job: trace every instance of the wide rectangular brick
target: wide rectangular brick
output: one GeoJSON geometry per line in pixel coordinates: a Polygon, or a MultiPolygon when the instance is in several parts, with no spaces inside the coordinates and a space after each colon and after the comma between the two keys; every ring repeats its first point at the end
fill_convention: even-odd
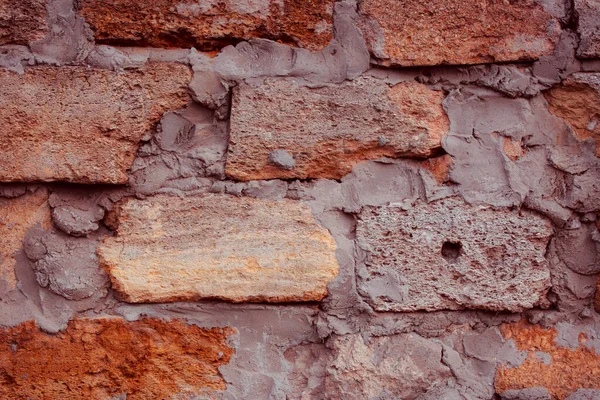
{"type": "Polygon", "coordinates": [[[307,205],[287,200],[279,202],[214,194],[207,194],[202,196],[182,198],[160,195],[143,200],[131,199],[119,206],[113,218],[118,224],[115,237],[105,239],[98,250],[100,262],[111,277],[113,287],[122,299],[129,302],[160,302],[207,299],[218,299],[236,302],[252,302],[319,301],[327,294],[327,285],[338,273],[334,242],[329,232],[316,223],[307,205]]]}
{"type": "Polygon", "coordinates": [[[0,45],[12,44],[27,45],[33,41],[43,39],[47,33],[49,28],[47,20],[46,0],[0,0],[0,45]]]}
{"type": "Polygon", "coordinates": [[[29,68],[22,75],[0,70],[0,146],[0,182],[23,181],[67,181],[81,183],[127,183],[126,171],[131,166],[140,141],[144,136],[152,133],[152,129],[166,110],[181,108],[188,102],[187,85],[191,79],[191,72],[187,66],[167,63],[146,65],[143,69],[119,73],[82,67],[54,67],[44,66],[29,68]]]}
{"type": "Polygon", "coordinates": [[[550,275],[545,256],[547,243],[553,231],[550,223],[536,214],[524,210],[516,211],[469,205],[457,198],[449,198],[429,203],[418,203],[412,207],[396,205],[377,207],[364,207],[358,217],[357,232],[357,243],[365,255],[364,265],[360,272],[359,290],[376,309],[382,311],[402,311],[460,309],[477,309],[517,311],[545,304],[547,292],[550,286],[550,275]]]}
{"type": "Polygon", "coordinates": [[[200,328],[180,320],[166,321],[147,319],[131,322],[116,318],[112,319],[83,319],[71,321],[65,331],[54,335],[44,333],[32,322],[27,322],[15,327],[0,329],[0,397],[4,399],[55,399],[68,400],[91,399],[116,399],[125,398],[133,400],[186,398],[194,398],[225,390],[226,384],[218,369],[222,365],[228,364],[235,351],[227,345],[229,337],[236,332],[231,328],[200,328]]]}
{"type": "Polygon", "coordinates": [[[496,0],[465,0],[461,1],[435,0],[425,2],[418,0],[401,1],[397,0],[364,0],[359,3],[359,11],[364,17],[362,29],[365,34],[371,53],[381,64],[388,65],[415,66],[449,64],[472,64],[498,62],[534,60],[552,52],[560,34],[560,23],[548,14],[538,3],[531,0],[502,1],[496,0]]]}
{"type": "Polygon", "coordinates": [[[287,42],[313,50],[320,50],[328,44],[332,37],[333,0],[311,0],[307,1],[285,0],[237,1],[233,0],[192,2],[188,0],[154,0],[150,3],[136,0],[79,0],[80,13],[91,27],[98,42],[157,47],[194,47],[204,50],[213,50],[238,41],[256,38],[264,38],[287,42]]]}
{"type": "Polygon", "coordinates": [[[0,293],[6,290],[10,290],[16,288],[16,282],[15,271],[16,261],[15,257],[17,253],[22,247],[23,241],[28,230],[35,225],[40,224],[45,228],[50,229],[51,223],[50,208],[48,204],[48,192],[39,188],[37,191],[14,198],[4,198],[0,197],[0,293]]]}
{"type": "Polygon", "coordinates": [[[302,86],[292,81],[280,79],[270,80],[259,86],[241,84],[234,89],[230,124],[230,144],[226,167],[226,172],[229,177],[240,180],[283,178],[325,178],[338,179],[350,172],[355,165],[362,161],[388,157],[427,157],[441,149],[441,138],[449,129],[448,119],[442,107],[443,93],[414,82],[404,82],[391,87],[382,81],[364,77],[341,85],[313,88],[302,86]]]}

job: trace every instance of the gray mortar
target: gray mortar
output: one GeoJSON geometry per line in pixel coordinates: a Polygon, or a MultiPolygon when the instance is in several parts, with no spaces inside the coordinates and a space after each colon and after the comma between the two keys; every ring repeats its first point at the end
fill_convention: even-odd
{"type": "Polygon", "coordinates": [[[226,123],[217,120],[213,111],[207,108],[191,103],[186,109],[165,113],[154,136],[138,150],[138,156],[135,160],[130,170],[130,184],[136,194],[147,195],[159,192],[161,189],[176,191],[185,191],[189,189],[198,191],[207,190],[213,184],[209,177],[223,178],[225,157],[229,136],[227,130],[226,123]]]}
{"type": "Polygon", "coordinates": [[[24,74],[24,67],[28,65],[35,65],[35,57],[26,46],[14,45],[7,45],[5,46],[0,46],[0,67],[20,74],[24,74]]]}
{"type": "Polygon", "coordinates": [[[30,49],[35,57],[36,63],[59,65],[79,63],[83,62],[93,48],[93,36],[83,19],[76,14],[74,10],[74,0],[49,0],[47,3],[48,21],[51,28],[45,38],[41,40],[30,44],[30,49]]]}
{"type": "Polygon", "coordinates": [[[546,388],[538,387],[530,388],[518,390],[510,390],[506,391],[501,394],[501,399],[504,400],[551,400],[552,398],[550,394],[546,388]]]}
{"type": "Polygon", "coordinates": [[[79,187],[75,188],[62,186],[53,187],[48,202],[52,210],[52,219],[55,226],[63,232],[73,236],[85,236],[98,230],[101,224],[100,222],[104,217],[106,211],[112,209],[112,203],[121,196],[122,190],[110,188],[106,188],[98,187],[91,190],[86,187],[79,187]]]}
{"type": "Polygon", "coordinates": [[[106,235],[106,231],[101,231],[86,238],[72,238],[62,233],[56,232],[45,232],[34,228],[25,240],[23,248],[27,257],[31,262],[38,284],[52,292],[69,300],[83,300],[91,297],[96,293],[106,292],[108,285],[108,275],[99,267],[96,253],[96,248],[101,237],[106,235]]]}
{"type": "Polygon", "coordinates": [[[600,398],[600,390],[596,389],[579,389],[574,393],[567,397],[565,400],[595,400],[600,398]]]}

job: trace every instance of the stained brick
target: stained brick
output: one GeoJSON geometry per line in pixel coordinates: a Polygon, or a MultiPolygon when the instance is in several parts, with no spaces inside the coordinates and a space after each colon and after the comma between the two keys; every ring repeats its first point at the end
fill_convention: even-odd
{"type": "Polygon", "coordinates": [[[593,139],[596,144],[596,155],[600,158],[600,73],[576,73],[545,93],[545,97],[548,102],[550,111],[554,114],[563,119],[572,127],[575,134],[579,140],[593,139]]]}
{"type": "Polygon", "coordinates": [[[140,400],[146,399],[189,398],[224,390],[226,385],[217,368],[228,363],[235,351],[227,345],[228,337],[236,332],[231,328],[201,328],[187,324],[181,320],[167,321],[152,319],[129,322],[119,319],[83,319],[70,322],[66,331],[53,335],[44,333],[31,321],[12,328],[0,329],[0,395],[5,399],[110,399],[125,395],[127,399],[140,400]]]}
{"type": "Polygon", "coordinates": [[[203,196],[180,198],[161,195],[142,200],[129,200],[117,209],[118,225],[116,236],[105,240],[98,250],[100,261],[111,277],[113,287],[123,300],[130,302],[158,302],[206,299],[220,299],[235,302],[252,302],[319,301],[327,294],[327,284],[338,272],[334,242],[328,231],[318,225],[306,205],[288,200],[278,202],[225,195],[208,194],[203,196]]]}
{"type": "Polygon", "coordinates": [[[462,64],[533,60],[552,52],[560,34],[560,24],[543,10],[541,6],[530,0],[519,0],[510,2],[491,0],[475,0],[459,1],[437,0],[425,2],[417,0],[402,1],[394,0],[365,0],[360,2],[360,13],[365,17],[363,28],[371,53],[384,65],[416,66],[421,65],[462,64]]]}
{"type": "Polygon", "coordinates": [[[589,389],[593,388],[600,389],[600,357],[591,346],[586,345],[590,337],[582,330],[572,326],[568,327],[564,324],[563,329],[572,329],[579,332],[576,338],[578,343],[564,344],[560,345],[557,340],[559,334],[555,328],[547,329],[521,321],[519,323],[504,325],[501,330],[505,338],[513,340],[519,350],[528,352],[527,358],[520,366],[513,368],[503,365],[498,368],[495,381],[495,387],[498,394],[509,390],[539,387],[547,388],[553,399],[562,400],[581,388],[589,389]],[[539,359],[539,353],[546,353],[548,360],[539,359]]]}

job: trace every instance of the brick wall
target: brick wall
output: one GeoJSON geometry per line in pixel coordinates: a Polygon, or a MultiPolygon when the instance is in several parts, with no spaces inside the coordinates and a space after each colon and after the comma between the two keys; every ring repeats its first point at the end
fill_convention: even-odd
{"type": "Polygon", "coordinates": [[[600,266],[600,2],[596,0],[405,0],[0,0],[0,399],[259,399],[571,400],[600,399],[600,296],[596,290],[600,266]]]}

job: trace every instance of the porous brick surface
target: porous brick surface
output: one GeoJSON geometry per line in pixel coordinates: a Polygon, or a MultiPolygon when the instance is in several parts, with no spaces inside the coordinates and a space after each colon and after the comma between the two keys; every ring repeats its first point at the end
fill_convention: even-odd
{"type": "Polygon", "coordinates": [[[187,66],[175,64],[159,64],[148,66],[140,70],[122,73],[78,67],[68,67],[60,68],[45,66],[30,68],[22,75],[0,70],[0,124],[4,127],[0,136],[0,146],[4,150],[0,156],[0,182],[66,181],[80,183],[127,183],[126,172],[133,162],[140,140],[145,136],[151,134],[151,130],[166,110],[182,108],[188,102],[187,85],[191,79],[191,72],[187,66]]]}
{"type": "Polygon", "coordinates": [[[533,60],[552,52],[557,41],[560,31],[560,24],[538,4],[529,0],[518,0],[507,3],[493,0],[471,0],[456,2],[436,0],[425,3],[417,0],[402,1],[394,0],[364,0],[359,3],[360,14],[365,18],[362,28],[365,32],[371,53],[384,65],[418,66],[422,65],[463,64],[533,60]]]}
{"type": "Polygon", "coordinates": [[[37,40],[43,39],[49,30],[49,25],[47,19],[46,0],[0,0],[0,45],[25,45],[37,40]]]}
{"type": "Polygon", "coordinates": [[[197,2],[186,0],[155,0],[148,4],[133,0],[81,0],[80,5],[80,13],[90,25],[95,35],[96,40],[109,43],[120,43],[153,47],[186,47],[193,46],[208,50],[215,49],[236,41],[258,38],[281,40],[303,47],[319,51],[328,44],[332,37],[332,28],[333,0],[315,1],[283,0],[242,1],[236,0],[197,2]]]}
{"type": "Polygon", "coordinates": [[[4,328],[0,330],[1,345],[0,350],[0,393],[5,398],[46,398],[79,399],[84,398],[107,399],[121,396],[125,393],[128,398],[139,399],[205,395],[225,389],[225,383],[218,371],[219,367],[228,363],[235,352],[227,343],[228,338],[236,333],[230,328],[205,329],[189,325],[180,320],[166,322],[154,319],[145,319],[133,322],[117,319],[100,319],[80,319],[71,321],[65,331],[55,336],[44,333],[33,322],[27,322],[12,328],[4,328]]]}
{"type": "Polygon", "coordinates": [[[473,207],[456,198],[449,198],[430,203],[405,207],[398,205],[364,208],[358,216],[357,231],[358,246],[365,252],[365,264],[359,287],[377,310],[384,311],[408,311],[474,308],[517,311],[543,304],[550,284],[550,275],[544,255],[552,230],[550,224],[536,215],[524,211],[519,213],[509,210],[494,210],[488,207],[473,207]]]}

